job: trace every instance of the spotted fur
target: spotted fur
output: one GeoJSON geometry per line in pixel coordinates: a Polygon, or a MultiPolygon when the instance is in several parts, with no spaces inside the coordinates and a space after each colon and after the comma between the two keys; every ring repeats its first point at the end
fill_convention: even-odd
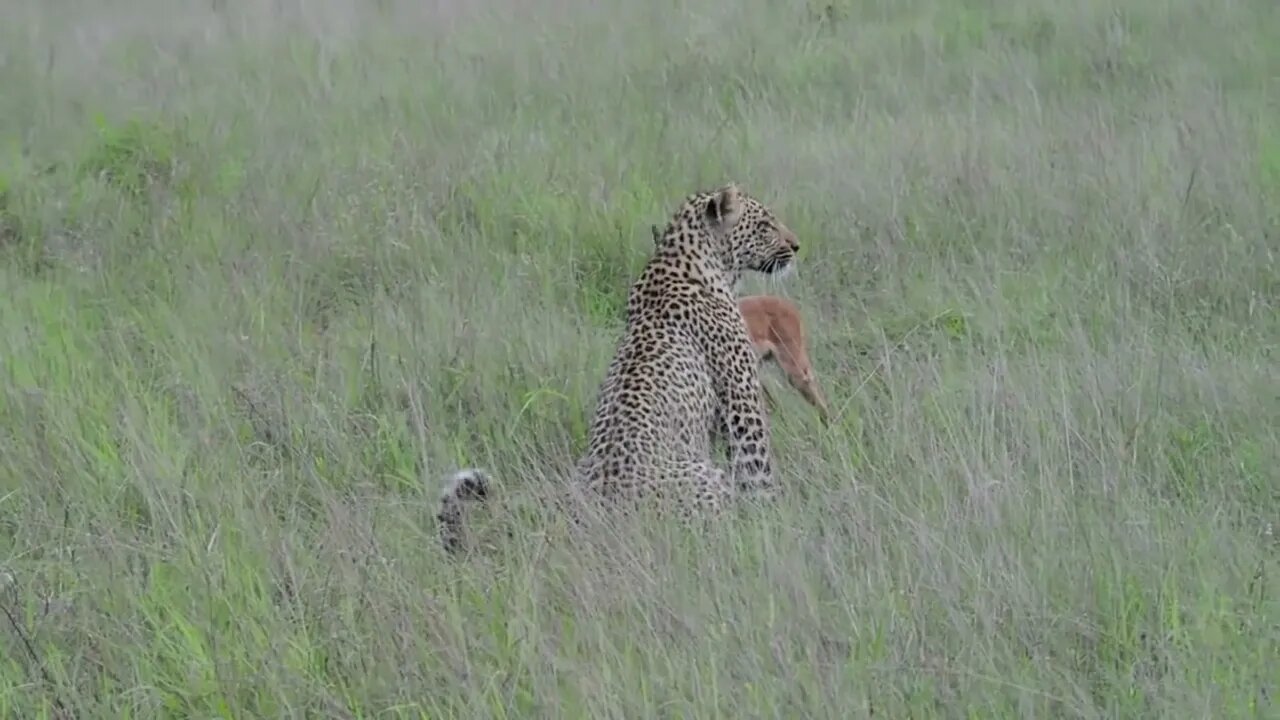
{"type": "MultiPolygon", "coordinates": [[[[829,425],[829,411],[808,357],[805,328],[799,308],[794,302],[781,297],[766,295],[739,297],[737,303],[747,325],[749,337],[761,362],[771,361],[778,365],[793,388],[815,407],[823,426],[829,425]]],[[[762,377],[761,390],[767,406],[773,406],[774,402],[762,377]]],[[[651,231],[655,245],[662,239],[662,230],[657,226],[652,224],[651,231]]]]}
{"type": "MultiPolygon", "coordinates": [[[[777,220],[771,210],[732,185],[688,196],[655,243],[654,253],[628,293],[626,329],[600,388],[586,450],[575,468],[574,481],[586,494],[614,505],[650,499],[686,518],[712,516],[737,496],[771,496],[775,490],[768,418],[764,410],[758,362],[733,291],[744,272],[778,273],[793,264],[799,245],[795,234],[777,220]],[[720,469],[712,461],[712,436],[724,437],[728,446],[728,469],[720,469]]],[[[490,480],[484,471],[474,469],[457,472],[446,486],[438,515],[445,549],[456,550],[461,544],[464,504],[486,498],[490,480]]]]}

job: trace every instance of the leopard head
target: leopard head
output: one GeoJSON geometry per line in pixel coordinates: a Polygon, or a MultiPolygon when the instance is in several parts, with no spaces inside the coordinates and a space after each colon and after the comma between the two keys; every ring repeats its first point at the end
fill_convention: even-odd
{"type": "Polygon", "coordinates": [[[731,183],[714,191],[694,195],[687,199],[673,223],[663,232],[656,226],[650,226],[655,248],[667,243],[698,242],[720,260],[723,268],[735,277],[748,270],[769,274],[779,273],[790,267],[795,260],[799,245],[796,235],[778,220],[769,208],[731,183]]]}

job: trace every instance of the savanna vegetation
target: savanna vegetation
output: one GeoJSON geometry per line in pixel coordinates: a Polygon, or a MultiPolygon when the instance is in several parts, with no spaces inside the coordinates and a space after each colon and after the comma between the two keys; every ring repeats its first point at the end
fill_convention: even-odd
{"type": "Polygon", "coordinates": [[[15,718],[204,717],[880,717],[1276,718],[1280,678],[1280,263],[1280,7],[1273,1],[836,0],[304,2],[6,1],[0,38],[0,715],[15,718]],[[570,543],[537,499],[571,469],[619,329],[628,285],[652,250],[650,225],[663,223],[687,193],[733,181],[769,204],[802,239],[799,272],[782,282],[751,279],[742,290],[781,294],[800,302],[833,420],[830,429],[772,372],[774,445],[786,497],[704,530],[647,522],[570,543]],[[444,476],[467,464],[495,469],[501,501],[475,516],[483,547],[455,562],[440,551],[433,514],[444,476]]]}

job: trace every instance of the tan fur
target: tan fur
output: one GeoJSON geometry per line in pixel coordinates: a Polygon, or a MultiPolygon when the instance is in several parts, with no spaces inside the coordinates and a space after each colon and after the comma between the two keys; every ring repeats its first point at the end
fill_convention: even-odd
{"type": "MultiPolygon", "coordinates": [[[[751,342],[761,362],[774,361],[786,375],[790,385],[815,408],[824,427],[829,424],[829,411],[808,357],[805,331],[799,308],[791,301],[775,296],[758,295],[742,297],[738,301],[739,308],[746,322],[751,342]]],[[[762,382],[761,389],[766,401],[771,404],[775,402],[762,382]]],[[[660,239],[660,232],[658,226],[650,226],[655,243],[660,239]]]]}
{"type": "MultiPolygon", "coordinates": [[[[798,307],[792,302],[783,298],[765,295],[740,297],[738,304],[747,325],[751,341],[761,361],[771,360],[777,363],[785,374],[790,385],[815,408],[824,427],[829,424],[829,412],[807,354],[805,331],[798,307]]],[[[770,404],[774,402],[762,384],[762,390],[770,404]]]]}

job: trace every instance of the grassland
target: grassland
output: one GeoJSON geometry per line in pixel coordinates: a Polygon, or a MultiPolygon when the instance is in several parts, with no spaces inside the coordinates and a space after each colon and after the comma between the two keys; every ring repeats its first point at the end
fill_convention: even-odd
{"type": "Polygon", "coordinates": [[[7,0],[0,32],[0,715],[7,717],[503,717],[1280,718],[1280,90],[1280,10],[1273,0],[1081,2],[946,0],[492,2],[42,2],[7,0]],[[787,497],[706,531],[626,526],[570,544],[536,502],[572,465],[618,331],[627,286],[649,254],[650,233],[690,191],[731,180],[768,202],[803,239],[800,273],[784,283],[747,283],[798,300],[811,326],[813,358],[838,418],[828,431],[774,373],[774,442],[787,497]],[[502,501],[476,520],[488,548],[459,563],[444,559],[435,538],[434,501],[445,473],[471,463],[497,469],[502,501]]]}

